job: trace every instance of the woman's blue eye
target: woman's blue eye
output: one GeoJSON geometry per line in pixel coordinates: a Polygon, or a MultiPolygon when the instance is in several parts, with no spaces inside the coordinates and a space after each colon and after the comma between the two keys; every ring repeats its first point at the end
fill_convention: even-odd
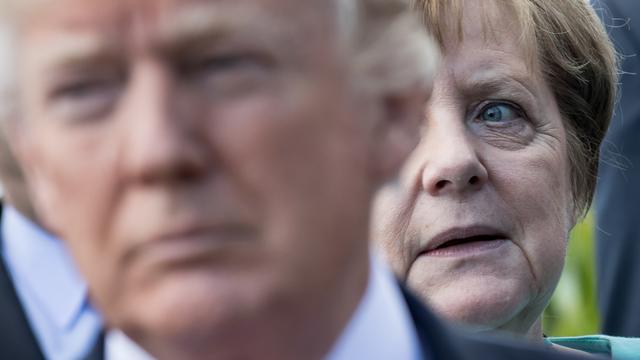
{"type": "Polygon", "coordinates": [[[480,120],[487,122],[493,122],[495,123],[500,122],[511,121],[520,117],[520,115],[517,110],[510,105],[506,104],[495,104],[484,108],[479,116],[480,120]]]}

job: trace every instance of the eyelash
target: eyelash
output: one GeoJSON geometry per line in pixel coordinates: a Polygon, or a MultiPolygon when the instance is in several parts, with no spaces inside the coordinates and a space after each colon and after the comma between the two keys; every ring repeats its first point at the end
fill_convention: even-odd
{"type": "Polygon", "coordinates": [[[529,121],[529,117],[527,115],[526,111],[520,106],[513,102],[505,100],[486,100],[475,106],[477,110],[472,112],[471,121],[478,121],[478,119],[482,113],[491,107],[495,106],[504,105],[511,107],[518,116],[524,120],[529,121]]]}
{"type": "Polygon", "coordinates": [[[62,85],[54,89],[51,97],[56,98],[67,98],[78,97],[85,94],[99,86],[99,81],[93,80],[82,80],[80,81],[72,81],[67,84],[62,85]]]}
{"type": "Polygon", "coordinates": [[[203,73],[210,72],[216,72],[249,66],[254,67],[267,66],[266,61],[255,54],[239,52],[240,53],[218,54],[209,55],[207,54],[191,59],[179,65],[179,70],[186,75],[194,76],[199,76],[203,73]]]}

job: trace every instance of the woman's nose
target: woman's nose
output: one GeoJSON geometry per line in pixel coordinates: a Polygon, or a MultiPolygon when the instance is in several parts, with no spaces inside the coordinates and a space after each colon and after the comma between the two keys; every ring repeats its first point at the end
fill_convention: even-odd
{"type": "Polygon", "coordinates": [[[425,157],[421,172],[421,181],[423,190],[433,196],[439,196],[447,194],[461,194],[478,190],[487,182],[488,176],[487,170],[479,158],[475,144],[468,137],[462,128],[458,130],[446,133],[434,134],[438,139],[426,139],[422,152],[425,157]]]}

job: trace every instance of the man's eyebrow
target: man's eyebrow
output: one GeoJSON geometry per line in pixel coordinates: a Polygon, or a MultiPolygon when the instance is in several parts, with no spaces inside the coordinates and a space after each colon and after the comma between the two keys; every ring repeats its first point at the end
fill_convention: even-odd
{"type": "Polygon", "coordinates": [[[223,3],[202,3],[202,4],[178,11],[160,24],[158,39],[162,48],[182,47],[200,43],[205,40],[209,41],[234,36],[244,36],[241,34],[249,34],[258,43],[268,40],[269,36],[279,33],[282,29],[278,27],[279,21],[266,21],[270,26],[262,26],[268,18],[273,16],[265,10],[257,9],[253,6],[231,5],[223,3]]]}
{"type": "Polygon", "coordinates": [[[45,44],[37,49],[39,58],[45,65],[48,71],[55,71],[59,69],[80,64],[94,63],[112,57],[116,57],[116,50],[102,37],[86,34],[71,33],[67,32],[59,35],[45,44]]]}

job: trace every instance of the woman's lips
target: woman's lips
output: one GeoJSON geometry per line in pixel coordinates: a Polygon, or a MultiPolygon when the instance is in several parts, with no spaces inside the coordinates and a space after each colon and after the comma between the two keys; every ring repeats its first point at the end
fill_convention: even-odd
{"type": "Polygon", "coordinates": [[[430,256],[466,256],[471,255],[485,251],[496,249],[506,243],[507,239],[499,239],[498,238],[491,240],[474,240],[464,241],[450,245],[444,244],[446,245],[435,249],[424,252],[423,255],[430,256]]]}
{"type": "Polygon", "coordinates": [[[508,237],[500,230],[490,226],[480,225],[475,226],[461,227],[453,228],[446,230],[431,238],[428,242],[426,247],[418,256],[466,256],[498,248],[503,245],[508,241],[508,237]]]}

